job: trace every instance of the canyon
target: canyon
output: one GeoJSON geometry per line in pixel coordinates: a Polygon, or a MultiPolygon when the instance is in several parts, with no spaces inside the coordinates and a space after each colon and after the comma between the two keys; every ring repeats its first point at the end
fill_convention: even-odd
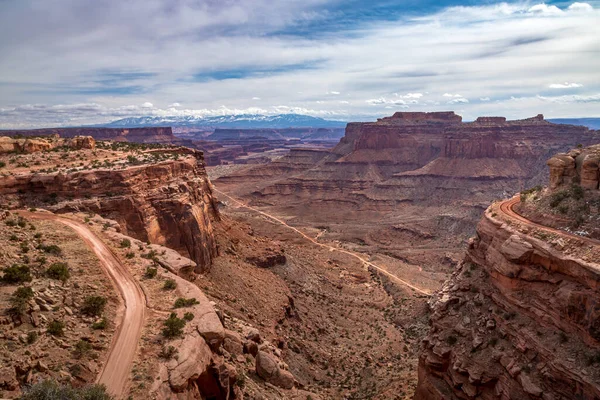
{"type": "MultiPolygon", "coordinates": [[[[77,135],[0,138],[0,208],[7,210],[4,220],[39,215],[70,221],[98,238],[144,293],[143,325],[129,374],[112,392],[142,398],[384,399],[569,398],[569,392],[586,399],[599,396],[596,293],[598,264],[599,151],[600,133],[583,127],[549,123],[541,116],[512,122],[500,117],[483,117],[468,123],[453,112],[401,113],[369,123],[349,123],[341,140],[304,142],[278,137],[255,141],[254,131],[223,130],[220,141],[175,138],[163,143],[135,143],[120,133],[107,141],[77,135]],[[228,161],[216,156],[212,167],[192,144],[235,153],[228,161]],[[173,337],[164,329],[180,320],[183,326],[173,337]]],[[[12,398],[31,383],[48,376],[64,383],[89,384],[112,354],[109,347],[96,350],[101,360],[78,377],[57,358],[61,350],[26,355],[27,345],[18,336],[36,328],[30,322],[6,321],[10,334],[0,338],[0,349],[15,347],[29,369],[17,369],[16,358],[7,358],[11,381],[0,381],[0,391],[12,398]],[[37,368],[38,359],[49,368],[37,368]]],[[[42,312],[68,320],[66,341],[73,344],[82,334],[78,312],[68,315],[59,301],[55,310],[42,312]]],[[[119,340],[119,302],[131,301],[106,287],[112,297],[107,315],[114,323],[102,338],[119,340]]],[[[0,239],[12,246],[7,255],[40,269],[3,229],[0,239]]],[[[34,295],[41,298],[44,275],[41,269],[33,278],[34,295]]],[[[38,245],[31,233],[16,227],[17,238],[38,245]]],[[[13,286],[0,285],[0,304],[8,301],[13,286]]],[[[73,237],[61,232],[58,241],[73,237]]]]}

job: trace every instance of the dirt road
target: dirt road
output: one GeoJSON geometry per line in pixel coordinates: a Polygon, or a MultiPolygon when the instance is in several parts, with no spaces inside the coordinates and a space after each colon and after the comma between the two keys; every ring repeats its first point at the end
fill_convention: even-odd
{"type": "Polygon", "coordinates": [[[289,225],[284,221],[277,217],[257,209],[242,202],[217,189],[213,185],[213,190],[223,196],[242,207],[249,209],[270,219],[297,233],[307,240],[316,245],[327,249],[330,251],[335,251],[349,255],[357,259],[366,265],[372,267],[390,278],[394,281],[400,284],[410,288],[423,295],[431,295],[430,292],[417,287],[406,281],[392,274],[383,268],[367,260],[356,253],[347,250],[334,247],[321,243],[294,227],[289,225]]]}
{"type": "Polygon", "coordinates": [[[91,231],[85,224],[63,217],[47,213],[19,212],[26,218],[56,221],[66,225],[74,230],[99,259],[103,268],[120,294],[122,301],[117,313],[116,324],[116,329],[106,362],[97,377],[97,382],[106,385],[108,391],[118,399],[123,398],[130,375],[132,364],[141,334],[145,316],[146,300],[139,284],[126,268],[96,234],[91,231]]]}
{"type": "Polygon", "coordinates": [[[520,202],[520,195],[517,195],[512,198],[504,201],[500,203],[500,211],[508,217],[530,226],[552,233],[567,237],[570,237],[596,245],[600,245],[600,240],[585,237],[561,230],[545,226],[532,221],[522,216],[514,211],[513,207],[520,202]]]}

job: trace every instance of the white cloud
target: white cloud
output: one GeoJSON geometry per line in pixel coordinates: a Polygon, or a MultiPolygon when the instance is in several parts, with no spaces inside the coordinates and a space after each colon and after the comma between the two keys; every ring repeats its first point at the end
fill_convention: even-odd
{"type": "Polygon", "coordinates": [[[340,92],[336,91],[330,91],[332,92],[327,92],[327,94],[336,95],[340,95],[340,92]]]}
{"type": "Polygon", "coordinates": [[[552,5],[549,6],[544,3],[541,4],[538,4],[533,6],[529,8],[528,12],[533,13],[540,13],[538,14],[553,16],[557,15],[561,15],[565,12],[556,6],[552,5]]]}
{"type": "Polygon", "coordinates": [[[563,104],[582,103],[595,103],[600,102],[600,94],[593,95],[568,95],[551,97],[545,96],[537,96],[538,99],[545,101],[563,104]]]}
{"type": "Polygon", "coordinates": [[[350,104],[350,102],[346,101],[339,101],[340,104],[350,104]]]}
{"type": "Polygon", "coordinates": [[[148,102],[144,102],[142,105],[142,108],[152,108],[154,107],[152,103],[148,102]]]}
{"type": "Polygon", "coordinates": [[[455,98],[447,102],[447,104],[464,104],[469,103],[469,100],[463,97],[457,97],[459,98],[455,98]]]}
{"type": "Polygon", "coordinates": [[[572,4],[568,7],[569,12],[570,11],[579,12],[589,12],[593,11],[593,7],[590,4],[586,3],[576,2],[572,4]]]}
{"type": "Polygon", "coordinates": [[[464,96],[461,96],[463,95],[457,94],[444,93],[443,96],[444,97],[456,98],[460,98],[464,96]]]}
{"type": "Polygon", "coordinates": [[[550,83],[549,88],[555,89],[559,89],[578,88],[583,87],[583,85],[578,83],[574,83],[564,82],[566,83],[558,84],[551,84],[550,83]]]}
{"type": "MultiPolygon", "coordinates": [[[[300,22],[317,22],[327,11],[322,8],[333,0],[282,1],[246,0],[201,2],[203,7],[189,7],[193,0],[177,1],[164,0],[90,3],[85,9],[72,6],[74,0],[31,3],[35,0],[0,2],[0,128],[15,124],[81,124],[101,122],[124,115],[183,112],[221,112],[225,110],[246,110],[255,104],[253,96],[300,110],[311,110],[328,115],[381,116],[386,108],[408,107],[420,111],[434,111],[456,99],[466,119],[488,114],[517,118],[543,113],[554,116],[598,115],[598,103],[592,99],[600,92],[598,40],[600,31],[598,3],[576,3],[558,7],[526,1],[476,6],[452,7],[419,18],[403,17],[394,21],[356,21],[348,31],[311,36],[276,34],[282,31],[293,32],[300,22]],[[551,101],[535,97],[550,84],[563,85],[566,70],[570,81],[586,84],[576,89],[578,96],[551,101]],[[242,73],[239,79],[215,79],[220,74],[242,73]],[[322,96],[328,88],[335,88],[340,98],[322,96]],[[199,75],[212,73],[214,79],[198,79],[199,75]],[[136,18],[132,20],[130,9],[136,9],[136,18]],[[518,104],[511,97],[527,99],[518,104]],[[152,103],[152,107],[142,108],[143,103],[152,103]]],[[[267,113],[275,110],[267,105],[263,106],[267,113]]]]}
{"type": "Polygon", "coordinates": [[[260,97],[256,97],[256,96],[251,99],[253,100],[261,100],[261,98],[260,97]]]}
{"type": "Polygon", "coordinates": [[[482,97],[481,96],[480,101],[485,102],[487,102],[491,100],[490,97],[482,97]]]}

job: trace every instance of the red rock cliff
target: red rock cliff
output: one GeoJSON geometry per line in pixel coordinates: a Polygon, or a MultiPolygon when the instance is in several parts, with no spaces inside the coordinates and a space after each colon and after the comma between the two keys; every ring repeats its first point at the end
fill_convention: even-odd
{"type": "MultiPolygon", "coordinates": [[[[477,226],[477,236],[470,243],[465,259],[431,302],[432,310],[429,333],[423,342],[419,363],[419,381],[415,400],[462,399],[600,399],[600,242],[527,221],[512,211],[515,199],[491,205],[477,226]]],[[[575,158],[588,153],[586,148],[573,155],[572,163],[563,163],[562,156],[557,160],[575,170],[575,158]]]]}
{"type": "Polygon", "coordinates": [[[217,252],[211,221],[220,217],[213,197],[211,184],[207,177],[201,152],[187,149],[177,149],[185,156],[179,159],[131,167],[122,170],[102,169],[75,172],[66,174],[62,173],[4,176],[0,181],[0,194],[20,196],[24,204],[32,204],[36,199],[53,194],[59,203],[48,208],[58,212],[79,211],[91,211],[118,222],[127,234],[143,241],[164,245],[178,251],[197,262],[199,272],[209,267],[217,252]]]}

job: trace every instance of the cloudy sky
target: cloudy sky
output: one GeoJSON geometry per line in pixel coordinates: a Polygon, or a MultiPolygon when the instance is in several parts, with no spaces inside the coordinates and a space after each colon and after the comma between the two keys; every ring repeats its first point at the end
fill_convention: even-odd
{"type": "Polygon", "coordinates": [[[395,0],[0,0],[0,128],[72,125],[104,122],[124,117],[143,115],[214,115],[240,113],[300,113],[340,120],[366,120],[403,110],[414,111],[454,110],[470,120],[480,115],[504,115],[514,119],[542,113],[549,117],[600,117],[600,1],[578,2],[527,2],[395,0]]]}

